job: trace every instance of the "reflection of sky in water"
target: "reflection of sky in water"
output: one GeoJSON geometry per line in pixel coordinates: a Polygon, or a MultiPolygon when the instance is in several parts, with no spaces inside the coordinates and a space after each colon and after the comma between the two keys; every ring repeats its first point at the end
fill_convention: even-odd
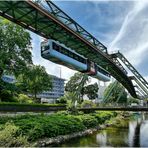
{"type": "Polygon", "coordinates": [[[141,132],[140,130],[141,135],[140,136],[140,146],[143,147],[148,147],[148,121],[143,123],[142,122],[141,128],[141,132]]]}
{"type": "Polygon", "coordinates": [[[133,144],[133,138],[136,125],[136,122],[130,122],[129,125],[128,140],[128,141],[130,148],[133,144]]]}

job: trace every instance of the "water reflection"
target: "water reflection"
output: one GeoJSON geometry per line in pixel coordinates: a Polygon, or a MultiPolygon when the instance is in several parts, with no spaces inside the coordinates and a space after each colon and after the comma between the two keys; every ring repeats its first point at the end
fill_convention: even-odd
{"type": "Polygon", "coordinates": [[[147,134],[148,128],[148,116],[140,115],[135,120],[127,122],[127,126],[118,128],[111,128],[111,127],[89,136],[84,137],[75,139],[61,145],[59,146],[68,147],[72,147],[70,146],[77,147],[109,147],[107,146],[114,147],[148,147],[148,132],[147,134]],[[144,116],[145,118],[145,120],[141,117],[144,116]]]}
{"type": "Polygon", "coordinates": [[[140,147],[140,129],[142,122],[141,120],[140,124],[137,120],[137,123],[134,134],[133,139],[133,147],[140,147]]]}

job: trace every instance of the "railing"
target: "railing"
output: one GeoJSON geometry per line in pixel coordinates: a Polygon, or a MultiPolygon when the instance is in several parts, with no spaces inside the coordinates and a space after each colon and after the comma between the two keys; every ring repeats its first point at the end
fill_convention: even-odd
{"type": "Polygon", "coordinates": [[[107,54],[108,53],[107,51],[107,47],[106,47],[94,37],[82,27],[77,23],[70,17],[59,8],[53,3],[51,1],[47,0],[43,1],[44,0],[38,1],[39,0],[35,1],[36,3],[48,12],[58,19],[64,24],[68,27],[76,32],[97,48],[97,49],[102,51],[103,52],[107,54]]]}

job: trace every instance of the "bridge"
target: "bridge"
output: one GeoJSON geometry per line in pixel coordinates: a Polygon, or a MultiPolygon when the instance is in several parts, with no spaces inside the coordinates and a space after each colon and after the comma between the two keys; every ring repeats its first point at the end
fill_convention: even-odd
{"type": "Polygon", "coordinates": [[[60,42],[71,48],[80,54],[93,61],[105,69],[118,81],[123,85],[134,98],[138,98],[138,94],[137,94],[134,86],[131,79],[128,76],[126,71],[118,59],[108,54],[107,47],[106,47],[99,41],[88,32],[76,22],[66,14],[52,2],[47,0],[43,1],[33,1],[28,0],[24,1],[0,1],[0,15],[5,18],[41,36],[48,39],[51,38],[60,42]]]}
{"type": "MultiPolygon", "coordinates": [[[[36,105],[26,104],[22,105],[10,104],[0,104],[0,113],[19,113],[24,112],[22,113],[32,112],[37,113],[44,112],[46,113],[51,112],[55,112],[65,110],[67,110],[66,105],[51,106],[45,105],[38,105],[34,106],[36,105]]],[[[138,111],[142,112],[146,112],[148,111],[148,107],[140,107],[142,106],[138,107],[139,106],[135,107],[131,107],[119,106],[112,106],[108,107],[104,106],[99,106],[101,107],[89,108],[91,107],[85,108],[78,108],[79,111],[87,112],[98,111],[132,111],[136,112],[138,111]]]]}

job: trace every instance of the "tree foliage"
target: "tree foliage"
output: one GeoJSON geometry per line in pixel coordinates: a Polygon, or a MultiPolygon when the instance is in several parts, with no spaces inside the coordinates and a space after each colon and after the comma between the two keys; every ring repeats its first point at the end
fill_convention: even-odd
{"type": "Polygon", "coordinates": [[[92,84],[85,86],[84,90],[84,94],[86,94],[89,99],[92,100],[96,99],[98,96],[98,90],[99,88],[97,83],[93,83],[95,84],[92,84]]]}
{"type": "Polygon", "coordinates": [[[30,67],[29,70],[19,75],[18,80],[18,86],[22,89],[20,90],[24,90],[24,91],[29,93],[34,94],[34,98],[37,99],[37,94],[42,92],[45,91],[50,90],[52,87],[51,76],[49,76],[45,70],[45,68],[44,67],[39,65],[40,66],[33,65],[35,66],[30,67]]]}
{"type": "Polygon", "coordinates": [[[75,72],[74,76],[71,77],[69,81],[68,81],[66,85],[65,90],[69,92],[75,92],[78,96],[78,98],[83,97],[84,93],[84,87],[89,80],[88,75],[87,75],[83,73],[78,73],[80,72],[76,73],[75,72]]]}
{"type": "Polygon", "coordinates": [[[0,60],[0,76],[2,76],[3,72],[12,72],[16,75],[17,75],[23,71],[26,67],[28,64],[32,64],[31,49],[31,39],[30,34],[21,27],[12,23],[6,19],[0,18],[0,60]]]}
{"type": "Polygon", "coordinates": [[[3,82],[1,78],[3,74],[11,74],[17,76],[24,71],[26,71],[28,65],[32,64],[31,49],[31,39],[30,34],[21,27],[12,23],[9,21],[0,17],[0,96],[1,100],[3,100],[7,101],[7,99],[5,99],[5,93],[7,97],[10,92],[12,98],[15,91],[16,92],[17,90],[17,86],[16,88],[15,84],[10,84],[3,82]]]}
{"type": "Polygon", "coordinates": [[[83,98],[83,95],[87,95],[90,100],[91,100],[95,99],[98,95],[97,93],[99,88],[98,87],[97,83],[92,84],[90,85],[86,85],[88,81],[89,83],[89,76],[83,73],[78,73],[80,72],[76,73],[75,74],[75,75],[71,77],[69,81],[68,81],[66,85],[65,90],[69,92],[73,92],[77,94],[78,96],[78,98],[83,98]]]}
{"type": "Polygon", "coordinates": [[[67,94],[66,92],[65,99],[67,100],[68,104],[67,106],[69,110],[73,113],[77,112],[76,108],[77,104],[77,102],[79,99],[76,93],[74,92],[68,92],[67,94]]]}

